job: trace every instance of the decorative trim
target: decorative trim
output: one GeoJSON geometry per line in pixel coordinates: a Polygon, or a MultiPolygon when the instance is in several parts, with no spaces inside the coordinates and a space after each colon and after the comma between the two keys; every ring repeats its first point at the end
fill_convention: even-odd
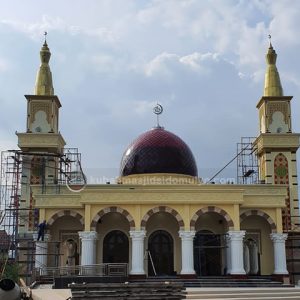
{"type": "Polygon", "coordinates": [[[192,218],[190,222],[190,226],[191,230],[195,230],[195,228],[196,222],[201,215],[210,212],[214,212],[224,217],[224,218],[227,222],[229,229],[233,229],[234,228],[234,224],[231,218],[228,213],[224,210],[215,206],[210,206],[202,208],[195,213],[192,218]]]}
{"type": "Polygon", "coordinates": [[[130,230],[135,230],[135,222],[133,218],[128,211],[120,207],[113,206],[111,207],[107,207],[98,212],[96,216],[93,219],[91,223],[91,231],[96,231],[96,227],[99,220],[106,214],[111,212],[115,212],[119,213],[125,217],[128,221],[130,226],[130,230]]]}
{"type": "Polygon", "coordinates": [[[246,231],[244,230],[237,231],[233,230],[227,232],[230,242],[231,241],[243,241],[244,237],[245,237],[246,231]]]}
{"type": "Polygon", "coordinates": [[[271,217],[269,215],[262,211],[258,210],[249,210],[240,215],[240,222],[242,223],[248,216],[252,216],[254,215],[259,216],[265,219],[269,224],[271,228],[272,232],[276,232],[277,231],[277,227],[275,223],[271,217]]]}
{"type": "Polygon", "coordinates": [[[131,230],[133,231],[129,231],[130,237],[134,240],[139,240],[143,241],[143,240],[146,235],[146,231],[144,230],[131,230]]]}
{"type": "Polygon", "coordinates": [[[56,220],[61,217],[66,216],[71,216],[75,218],[80,222],[83,227],[84,225],[84,217],[82,215],[75,211],[71,210],[62,210],[56,213],[51,217],[47,223],[47,225],[51,226],[55,221],[56,220]]]}
{"type": "Polygon", "coordinates": [[[179,233],[179,237],[183,240],[193,240],[193,239],[195,236],[196,232],[194,230],[190,231],[182,231],[182,230],[177,233],[179,233]]]}
{"type": "Polygon", "coordinates": [[[78,234],[81,241],[93,240],[97,240],[98,238],[98,236],[97,232],[93,231],[79,231],[78,234]]]}
{"type": "Polygon", "coordinates": [[[177,221],[180,228],[180,230],[184,230],[184,222],[182,218],[179,213],[175,210],[169,207],[165,206],[159,206],[149,210],[142,219],[141,222],[141,229],[143,229],[143,231],[146,227],[146,224],[149,218],[154,214],[160,212],[164,212],[169,213],[174,216],[177,221]]]}
{"type": "Polygon", "coordinates": [[[287,241],[288,235],[284,233],[272,233],[271,232],[270,237],[273,242],[281,243],[285,243],[286,239],[287,241]]]}

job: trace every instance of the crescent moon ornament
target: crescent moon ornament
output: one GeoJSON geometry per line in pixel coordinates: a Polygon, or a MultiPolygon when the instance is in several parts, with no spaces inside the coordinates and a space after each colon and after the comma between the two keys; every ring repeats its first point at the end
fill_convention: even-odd
{"type": "Polygon", "coordinates": [[[163,110],[162,104],[161,106],[158,102],[157,104],[153,109],[154,114],[158,115],[162,114],[163,110]]]}
{"type": "Polygon", "coordinates": [[[162,104],[161,106],[158,102],[155,107],[153,109],[154,114],[156,114],[157,118],[157,126],[155,127],[160,128],[162,127],[159,125],[159,115],[161,115],[163,111],[163,109],[162,104]]]}

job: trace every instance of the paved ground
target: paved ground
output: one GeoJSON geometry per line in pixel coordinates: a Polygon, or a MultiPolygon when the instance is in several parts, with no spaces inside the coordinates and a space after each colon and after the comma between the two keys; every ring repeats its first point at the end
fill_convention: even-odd
{"type": "Polygon", "coordinates": [[[39,289],[33,289],[32,292],[32,299],[35,300],[65,300],[71,297],[71,290],[69,289],[53,289],[45,288],[41,288],[39,289]]]}
{"type": "MultiPolygon", "coordinates": [[[[293,295],[290,293],[296,292],[300,292],[300,287],[296,286],[295,288],[274,288],[270,289],[262,288],[186,288],[188,294],[187,298],[190,299],[230,299],[280,299],[300,299],[300,295],[293,295]],[[268,297],[267,293],[272,293],[270,298],[268,297]],[[286,298],[279,294],[285,293],[286,298]],[[248,297],[245,297],[245,294],[248,294],[248,297]],[[259,296],[263,294],[263,298],[259,296]],[[246,292],[249,291],[251,295],[246,292]],[[210,296],[206,296],[210,294],[210,296]]],[[[65,300],[71,297],[71,293],[70,289],[51,289],[51,285],[41,285],[40,288],[32,290],[32,300],[65,300]]]]}

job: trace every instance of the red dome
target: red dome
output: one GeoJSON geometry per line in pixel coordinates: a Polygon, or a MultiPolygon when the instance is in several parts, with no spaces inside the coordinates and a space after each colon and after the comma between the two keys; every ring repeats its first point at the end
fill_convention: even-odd
{"type": "Polygon", "coordinates": [[[168,173],[181,174],[193,176],[197,176],[197,169],[194,157],[191,151],[184,141],[174,134],[165,130],[161,127],[157,127],[142,134],[135,140],[131,143],[124,153],[121,164],[120,173],[121,176],[126,176],[136,174],[163,173],[168,173]]]}

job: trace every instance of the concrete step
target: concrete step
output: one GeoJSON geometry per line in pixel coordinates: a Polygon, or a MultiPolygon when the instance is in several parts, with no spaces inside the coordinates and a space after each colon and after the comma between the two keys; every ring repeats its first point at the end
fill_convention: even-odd
{"type": "Polygon", "coordinates": [[[300,300],[300,293],[296,294],[291,294],[283,295],[279,296],[275,294],[269,294],[254,293],[250,294],[245,294],[241,295],[237,294],[233,294],[213,295],[208,294],[206,295],[186,295],[186,299],[196,299],[194,300],[203,299],[207,299],[211,300],[216,299],[233,299],[237,300],[244,299],[296,299],[300,300]]]}
{"type": "Polygon", "coordinates": [[[175,282],[179,282],[183,283],[186,288],[191,287],[202,287],[206,288],[218,287],[222,288],[239,287],[245,287],[243,288],[249,287],[266,288],[270,287],[274,288],[278,287],[282,287],[282,282],[272,280],[271,276],[252,276],[248,278],[243,279],[237,278],[233,278],[230,276],[211,276],[201,277],[193,279],[184,279],[177,277],[149,277],[145,280],[134,280],[130,282],[153,282],[162,281],[175,282]]]}
{"type": "MultiPolygon", "coordinates": [[[[287,299],[296,300],[294,299],[299,300],[300,298],[299,298],[300,296],[287,296],[283,298],[270,296],[268,297],[262,297],[259,295],[256,296],[251,298],[247,297],[229,298],[225,297],[211,298],[208,299],[212,300],[253,300],[251,299],[260,300],[269,300],[278,299],[289,300],[287,299]]],[[[203,300],[208,298],[189,298],[187,297],[186,299],[203,300]]]]}
{"type": "Polygon", "coordinates": [[[186,291],[187,292],[186,299],[203,300],[205,299],[210,300],[224,300],[222,299],[231,300],[237,300],[260,299],[264,300],[273,299],[300,299],[300,288],[281,288],[227,288],[215,288],[211,289],[207,288],[187,288],[186,291]]]}
{"type": "Polygon", "coordinates": [[[72,294],[72,299],[76,300],[91,299],[116,299],[120,300],[122,299],[126,300],[135,299],[152,300],[157,299],[161,299],[178,300],[185,299],[185,293],[184,289],[183,284],[175,283],[164,283],[154,282],[152,283],[114,283],[100,284],[93,283],[81,284],[75,283],[70,285],[71,290],[72,294]]]}
{"type": "Polygon", "coordinates": [[[255,288],[261,288],[266,287],[264,288],[271,287],[278,288],[282,287],[282,283],[280,282],[229,282],[203,282],[197,281],[199,282],[184,282],[184,285],[186,288],[191,287],[196,287],[211,288],[215,287],[224,288],[239,288],[237,287],[244,288],[250,287],[255,288]]]}

